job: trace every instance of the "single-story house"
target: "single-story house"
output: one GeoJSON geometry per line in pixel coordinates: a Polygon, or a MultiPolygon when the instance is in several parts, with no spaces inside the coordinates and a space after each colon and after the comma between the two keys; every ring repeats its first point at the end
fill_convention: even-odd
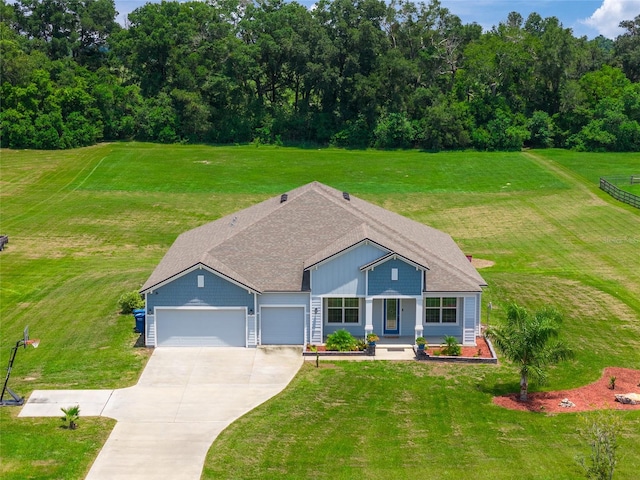
{"type": "Polygon", "coordinates": [[[184,233],[178,237],[141,289],[146,305],[145,337],[147,346],[237,346],[322,344],[333,331],[344,328],[359,338],[373,331],[381,337],[407,337],[411,342],[420,335],[438,344],[445,335],[452,335],[463,345],[474,345],[480,332],[481,294],[486,283],[450,236],[442,232],[320,183],[313,182],[184,233]]]}

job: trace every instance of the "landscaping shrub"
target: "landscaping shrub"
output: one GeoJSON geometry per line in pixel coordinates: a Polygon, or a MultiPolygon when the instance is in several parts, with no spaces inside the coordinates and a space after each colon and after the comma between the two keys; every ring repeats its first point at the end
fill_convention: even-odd
{"type": "Polygon", "coordinates": [[[341,329],[329,335],[328,334],[326,345],[327,350],[336,351],[352,351],[357,350],[357,341],[347,330],[341,329]]]}
{"type": "Polygon", "coordinates": [[[446,346],[442,348],[442,354],[449,356],[459,356],[461,353],[461,348],[458,344],[456,338],[452,336],[445,336],[444,341],[445,339],[446,346]]]}
{"type": "Polygon", "coordinates": [[[119,306],[122,314],[132,314],[134,309],[144,308],[144,301],[140,294],[137,290],[131,290],[133,291],[126,292],[121,295],[118,301],[119,306]]]}

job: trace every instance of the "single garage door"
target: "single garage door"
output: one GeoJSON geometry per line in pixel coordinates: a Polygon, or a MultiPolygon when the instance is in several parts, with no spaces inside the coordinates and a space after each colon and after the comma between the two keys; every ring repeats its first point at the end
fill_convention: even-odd
{"type": "Polygon", "coordinates": [[[158,346],[246,346],[246,320],[245,309],[208,309],[179,308],[175,309],[156,309],[156,333],[158,346]]]}
{"type": "Polygon", "coordinates": [[[261,343],[264,345],[304,345],[304,307],[275,307],[263,306],[260,311],[261,315],[261,343]]]}

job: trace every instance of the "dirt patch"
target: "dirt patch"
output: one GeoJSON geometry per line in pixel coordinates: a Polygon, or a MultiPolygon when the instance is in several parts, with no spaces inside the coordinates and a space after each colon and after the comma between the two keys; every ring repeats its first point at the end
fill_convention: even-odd
{"type": "Polygon", "coordinates": [[[473,266],[477,269],[492,267],[496,263],[493,261],[484,259],[472,258],[471,262],[473,266]]]}
{"type": "Polygon", "coordinates": [[[615,401],[615,394],[640,393],[640,370],[628,369],[616,367],[609,367],[604,370],[603,375],[599,380],[591,384],[575,389],[550,392],[537,392],[529,394],[529,399],[526,403],[518,401],[519,393],[502,396],[493,398],[493,403],[500,406],[514,410],[556,413],[567,413],[603,409],[634,410],[640,410],[640,405],[626,405],[615,401]],[[563,399],[567,399],[576,405],[573,407],[563,407],[559,405],[563,399]],[[616,376],[615,390],[609,389],[610,377],[616,376]]]}

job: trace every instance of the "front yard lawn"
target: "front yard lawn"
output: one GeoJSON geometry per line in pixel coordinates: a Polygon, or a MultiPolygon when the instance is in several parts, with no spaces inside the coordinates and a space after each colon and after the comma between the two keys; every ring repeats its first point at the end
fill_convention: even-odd
{"type": "MultiPolygon", "coordinates": [[[[432,479],[574,479],[584,477],[574,457],[588,454],[588,445],[577,433],[581,414],[568,413],[554,415],[506,410],[491,403],[492,396],[518,390],[517,377],[509,367],[376,361],[372,362],[321,362],[319,370],[312,362],[307,362],[289,387],[281,394],[237,421],[220,435],[209,451],[202,478],[269,479],[355,479],[432,479]]],[[[640,411],[619,413],[625,425],[625,432],[620,436],[619,463],[616,478],[633,478],[640,469],[640,411]]]]}

